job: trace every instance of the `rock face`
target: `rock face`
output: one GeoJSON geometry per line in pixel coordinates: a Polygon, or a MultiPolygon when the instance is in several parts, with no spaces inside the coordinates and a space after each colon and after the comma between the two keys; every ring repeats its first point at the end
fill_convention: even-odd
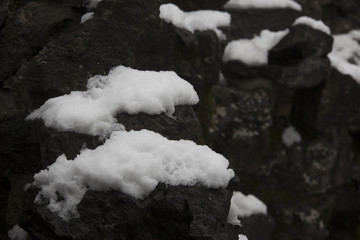
{"type": "Polygon", "coordinates": [[[287,9],[226,9],[232,16],[231,26],[222,28],[228,39],[219,40],[214,31],[189,31],[175,27],[159,18],[159,5],[170,2],[187,11],[203,9],[223,10],[224,1],[199,0],[193,1],[138,0],[126,1],[102,0],[95,9],[87,9],[85,0],[26,1],[2,0],[0,4],[0,138],[0,239],[7,239],[7,232],[15,223],[24,228],[33,239],[237,239],[240,233],[247,235],[250,240],[321,239],[359,239],[360,213],[360,85],[351,78],[331,67],[327,54],[331,51],[333,40],[331,36],[305,25],[291,26],[296,18],[305,15],[324,20],[335,35],[359,28],[360,3],[356,0],[296,0],[302,5],[303,11],[287,9]],[[147,129],[160,133],[170,139],[188,139],[200,144],[207,144],[230,160],[230,165],[239,177],[232,180],[227,189],[209,189],[199,186],[192,187],[159,185],[151,195],[143,200],[135,199],[117,191],[104,192],[88,191],[77,208],[81,217],[66,222],[42,205],[35,205],[33,201],[38,189],[23,190],[24,185],[33,181],[33,175],[53,163],[59,155],[64,154],[71,160],[85,147],[94,149],[103,143],[96,137],[70,132],[61,132],[45,127],[41,121],[24,121],[25,117],[48,99],[86,88],[87,78],[99,74],[105,74],[118,64],[142,70],[172,70],[192,84],[200,97],[200,102],[195,106],[177,106],[173,119],[165,115],[150,116],[142,113],[134,115],[122,113],[115,117],[129,130],[147,129]],[[279,31],[288,28],[289,32],[268,54],[268,65],[250,66],[237,61],[221,62],[224,47],[229,41],[242,38],[249,39],[263,30],[279,31]],[[241,218],[242,227],[230,225],[226,222],[232,190],[254,194],[267,204],[269,216],[259,215],[241,218]],[[295,141],[289,145],[283,142],[284,131],[292,125],[301,137],[301,141],[295,141]],[[79,19],[88,11],[94,11],[94,18],[81,24],[79,19]],[[226,78],[219,82],[220,72],[226,78]]]}
{"type": "Polygon", "coordinates": [[[31,203],[25,208],[26,219],[23,225],[36,239],[52,239],[58,237],[66,239],[167,239],[222,239],[212,237],[221,233],[226,225],[227,214],[232,191],[226,190],[217,190],[198,187],[168,186],[161,184],[144,200],[138,200],[116,191],[104,192],[88,192],[77,208],[81,217],[65,222],[56,213],[52,213],[44,206],[37,206],[31,203]]]}

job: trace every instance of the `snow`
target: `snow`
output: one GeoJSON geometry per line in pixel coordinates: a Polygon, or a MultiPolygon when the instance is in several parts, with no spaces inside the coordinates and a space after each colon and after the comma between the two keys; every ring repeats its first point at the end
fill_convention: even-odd
{"type": "Polygon", "coordinates": [[[254,196],[250,194],[246,196],[243,193],[239,192],[233,192],[233,196],[232,196],[230,208],[228,216],[228,223],[241,226],[240,219],[239,221],[238,217],[247,217],[256,214],[267,214],[267,206],[257,198],[254,196]]]}
{"type": "Polygon", "coordinates": [[[8,231],[8,237],[12,240],[26,240],[28,235],[27,232],[18,225],[17,224],[13,226],[13,228],[8,231]]]}
{"type": "Polygon", "coordinates": [[[82,24],[89,20],[93,19],[94,17],[94,12],[89,12],[85,14],[81,17],[81,19],[80,23],[82,24]]]}
{"type": "Polygon", "coordinates": [[[224,6],[224,8],[290,8],[299,11],[303,10],[302,9],[301,5],[296,2],[292,0],[229,0],[224,6]]]}
{"type": "Polygon", "coordinates": [[[160,6],[160,18],[180,28],[183,28],[193,32],[196,30],[202,31],[207,30],[211,30],[215,31],[219,38],[224,38],[223,33],[217,28],[223,26],[229,26],[231,21],[231,16],[229,13],[211,10],[202,10],[190,12],[185,12],[180,9],[175,5],[170,3],[168,4],[164,4],[160,6]]]}
{"type": "Polygon", "coordinates": [[[238,240],[248,240],[248,238],[244,235],[243,234],[239,234],[238,236],[238,240]]]}
{"type": "Polygon", "coordinates": [[[91,0],[89,1],[88,2],[88,3],[86,7],[89,9],[93,9],[97,7],[99,3],[100,2],[103,0],[91,0]]]}
{"type": "Polygon", "coordinates": [[[288,29],[276,32],[272,32],[268,30],[262,30],[259,36],[255,36],[254,38],[250,39],[244,39],[236,40],[229,42],[224,51],[223,58],[223,62],[231,61],[232,60],[236,60],[248,65],[252,65],[256,66],[268,64],[268,51],[281,41],[281,39],[289,33],[288,29]]]}
{"type": "Polygon", "coordinates": [[[298,18],[294,21],[293,26],[300,25],[307,25],[313,28],[314,29],[321,31],[329,35],[331,35],[331,33],[330,28],[326,25],[325,25],[323,21],[319,20],[316,20],[310,17],[306,16],[303,16],[298,18]]]}
{"type": "Polygon", "coordinates": [[[293,126],[290,126],[284,130],[282,134],[282,141],[287,147],[291,147],[294,143],[298,143],[302,140],[300,135],[293,126]]]}
{"type": "Polygon", "coordinates": [[[36,203],[42,203],[47,199],[49,203],[48,208],[66,219],[76,215],[76,206],[82,199],[85,193],[89,189],[96,191],[104,191],[112,189],[120,191],[136,198],[144,198],[153,190],[159,182],[172,185],[182,185],[191,186],[199,183],[210,188],[226,187],[229,181],[234,175],[234,171],[228,168],[229,162],[221,155],[214,152],[206,146],[200,146],[189,140],[169,140],[157,133],[146,130],[128,132],[122,131],[113,132],[109,139],[102,145],[93,150],[85,149],[73,160],[69,160],[63,155],[58,157],[56,162],[34,175],[33,185],[42,188],[35,200],[36,203]],[[59,199],[57,192],[64,198],[59,199]]]}
{"type": "Polygon", "coordinates": [[[69,94],[47,100],[40,108],[34,111],[26,118],[27,120],[38,119],[42,119],[47,127],[51,127],[61,131],[70,131],[93,135],[97,135],[103,137],[109,135],[112,131],[124,129],[122,125],[117,122],[114,116],[122,112],[133,114],[141,112],[152,115],[164,113],[171,117],[174,112],[176,105],[183,105],[187,104],[192,105],[197,103],[199,99],[192,85],[181,78],[175,72],[167,71],[141,71],[122,66],[118,66],[110,71],[108,75],[104,76],[96,75],[88,80],[87,91],[74,91],[69,94]]]}
{"type": "Polygon", "coordinates": [[[353,30],[345,34],[338,35],[334,35],[334,42],[332,52],[328,56],[331,62],[332,67],[336,68],[339,71],[344,74],[350,75],[354,80],[360,83],[360,43],[359,45],[360,39],[360,30],[353,30]]]}

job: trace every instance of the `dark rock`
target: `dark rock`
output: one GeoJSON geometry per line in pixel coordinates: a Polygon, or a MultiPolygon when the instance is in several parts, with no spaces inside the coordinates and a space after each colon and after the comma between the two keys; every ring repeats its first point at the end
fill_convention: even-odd
{"type": "Polygon", "coordinates": [[[191,140],[197,143],[200,143],[201,137],[201,128],[198,120],[192,108],[188,106],[177,106],[173,117],[169,117],[164,114],[152,116],[142,113],[134,115],[130,115],[126,113],[122,113],[117,116],[117,120],[125,126],[126,130],[136,130],[147,129],[159,133],[164,136],[168,138],[173,140],[186,139],[191,140]]]}
{"type": "Polygon", "coordinates": [[[351,132],[355,132],[360,130],[360,123],[355,119],[358,119],[360,115],[360,94],[359,96],[360,89],[360,85],[349,76],[341,74],[333,68],[327,80],[316,88],[298,91],[295,97],[294,103],[299,116],[309,125],[317,129],[322,130],[332,126],[344,125],[349,127],[351,132]]]}
{"type": "Polygon", "coordinates": [[[274,220],[266,215],[258,214],[257,215],[253,215],[248,217],[244,217],[240,218],[241,223],[242,227],[242,234],[243,234],[249,238],[247,239],[258,240],[269,239],[275,224],[274,220]]]}
{"type": "Polygon", "coordinates": [[[214,136],[215,134],[214,147],[215,151],[220,152],[226,156],[230,162],[230,167],[240,171],[239,176],[244,172],[251,174],[257,167],[259,163],[266,153],[268,148],[268,129],[272,122],[271,111],[273,99],[272,90],[265,85],[257,87],[255,83],[254,89],[250,89],[244,90],[222,86],[217,88],[215,97],[217,102],[217,114],[214,121],[215,123],[214,136]],[[254,154],[258,149],[263,150],[254,154]]]}
{"type": "Polygon", "coordinates": [[[69,158],[74,158],[80,151],[83,147],[94,148],[100,144],[96,137],[75,133],[60,133],[54,130],[44,127],[40,121],[32,121],[18,120],[20,121],[4,122],[0,123],[0,135],[8,141],[2,141],[0,145],[0,155],[2,160],[0,163],[0,172],[5,176],[11,173],[24,174],[33,174],[38,172],[54,162],[58,156],[64,154],[69,158]]]}
{"type": "Polygon", "coordinates": [[[56,213],[52,213],[44,206],[33,205],[30,199],[34,197],[35,192],[29,192],[28,203],[25,213],[26,217],[22,224],[32,237],[39,239],[56,239],[60,238],[67,239],[145,239],[210,239],[225,225],[231,196],[231,191],[220,189],[208,189],[201,187],[167,186],[160,184],[152,194],[143,200],[136,199],[116,191],[102,192],[96,192],[88,191],[78,206],[79,218],[72,219],[67,222],[58,217],[56,213]]]}
{"type": "Polygon", "coordinates": [[[323,1],[322,6],[322,17],[324,21],[327,25],[331,27],[333,34],[338,34],[346,32],[359,28],[360,22],[358,16],[360,12],[360,3],[356,0],[350,0],[346,1],[338,0],[332,0],[330,1],[323,1]]]}
{"type": "Polygon", "coordinates": [[[303,15],[298,11],[290,9],[226,9],[231,14],[232,18],[231,25],[227,33],[227,38],[229,41],[238,39],[243,38],[249,39],[254,37],[254,35],[258,35],[262,30],[267,29],[271,31],[280,31],[285,29],[292,25],[295,19],[303,15]]]}

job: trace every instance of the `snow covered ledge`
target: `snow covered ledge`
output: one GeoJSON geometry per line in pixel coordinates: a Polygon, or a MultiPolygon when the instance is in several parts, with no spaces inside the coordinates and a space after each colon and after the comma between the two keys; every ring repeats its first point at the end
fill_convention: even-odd
{"type": "Polygon", "coordinates": [[[231,201],[231,203],[228,216],[228,223],[241,226],[241,221],[240,223],[239,217],[248,217],[255,214],[262,214],[266,215],[267,213],[267,206],[261,201],[256,197],[250,194],[248,195],[247,196],[240,192],[234,192],[231,201]]]}
{"type": "Polygon", "coordinates": [[[302,9],[301,5],[296,2],[292,0],[229,0],[224,6],[224,8],[230,9],[243,8],[245,9],[250,8],[258,8],[262,9],[267,8],[273,9],[274,8],[288,8],[293,9],[297,11],[301,11],[302,9]]]}
{"type": "Polygon", "coordinates": [[[131,114],[144,113],[152,115],[164,113],[171,117],[174,112],[176,105],[193,105],[197,103],[199,99],[192,85],[178,76],[175,72],[167,71],[142,71],[123,66],[119,66],[114,68],[105,76],[96,75],[88,80],[87,91],[74,91],[69,94],[47,100],[44,105],[34,111],[26,118],[27,120],[42,119],[47,127],[53,128],[59,131],[70,131],[93,135],[104,136],[109,135],[112,131],[124,129],[123,125],[116,121],[115,116],[120,113],[125,112],[131,114]]]}
{"type": "Polygon", "coordinates": [[[193,32],[197,30],[202,31],[207,30],[211,30],[215,31],[218,37],[222,39],[225,38],[224,34],[217,28],[223,26],[229,26],[231,22],[231,16],[229,13],[211,10],[202,10],[190,12],[185,12],[180,9],[175,5],[170,3],[168,4],[164,4],[160,6],[160,18],[180,28],[183,28],[193,32]]]}
{"type": "Polygon", "coordinates": [[[298,18],[294,21],[293,26],[300,25],[305,25],[309,26],[314,29],[321,31],[329,35],[331,35],[331,31],[329,27],[325,25],[323,21],[319,20],[316,20],[307,16],[303,16],[298,18]]]}
{"type": "Polygon", "coordinates": [[[336,68],[340,72],[344,74],[350,75],[356,82],[360,84],[360,43],[359,45],[360,39],[360,30],[353,30],[345,34],[333,35],[334,41],[332,52],[328,56],[331,62],[332,67],[336,68]]]}
{"type": "Polygon", "coordinates": [[[269,50],[275,46],[284,37],[289,33],[288,29],[282,31],[274,32],[267,30],[262,30],[259,36],[256,36],[252,39],[242,39],[236,40],[229,42],[225,48],[222,60],[224,63],[232,60],[239,61],[247,65],[254,66],[266,65],[268,62],[268,54],[269,50]]]}
{"type": "Polygon", "coordinates": [[[34,181],[32,185],[41,189],[36,198],[35,203],[46,203],[49,209],[65,219],[78,216],[76,207],[80,202],[88,189],[96,191],[118,190],[136,198],[143,198],[153,191],[159,182],[172,185],[180,185],[191,186],[198,184],[211,188],[226,188],[229,181],[234,175],[234,171],[228,168],[229,162],[221,155],[216,153],[206,146],[200,146],[189,140],[169,140],[157,133],[146,130],[128,132],[124,131],[113,132],[110,138],[102,145],[93,150],[85,149],[73,160],[69,160],[63,155],[59,157],[54,164],[34,175],[34,181]]]}

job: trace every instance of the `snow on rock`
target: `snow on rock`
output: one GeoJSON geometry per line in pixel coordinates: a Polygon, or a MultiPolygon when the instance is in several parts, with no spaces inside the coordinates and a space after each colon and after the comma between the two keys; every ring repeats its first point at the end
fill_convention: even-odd
{"type": "Polygon", "coordinates": [[[38,119],[42,119],[47,127],[51,127],[61,131],[70,131],[94,135],[103,136],[109,135],[112,131],[123,129],[122,125],[116,122],[115,115],[122,112],[133,114],[141,112],[153,115],[157,114],[166,113],[169,117],[174,113],[176,105],[195,104],[199,101],[198,97],[192,85],[181,78],[175,72],[167,71],[141,71],[122,66],[118,66],[110,71],[107,76],[96,75],[88,80],[87,91],[74,91],[69,94],[47,100],[41,107],[33,112],[26,118],[27,120],[38,119]]]}
{"type": "Polygon", "coordinates": [[[80,23],[82,24],[89,20],[93,19],[94,15],[94,12],[89,12],[85,14],[81,17],[81,19],[80,23]]]}
{"type": "Polygon", "coordinates": [[[359,45],[360,39],[360,30],[353,30],[348,33],[338,35],[334,35],[334,40],[332,52],[328,56],[331,62],[332,67],[336,68],[339,71],[344,74],[350,75],[353,79],[360,83],[360,43],[359,45]]]}
{"type": "Polygon", "coordinates": [[[259,36],[257,36],[252,39],[242,39],[236,40],[229,42],[225,48],[222,60],[225,62],[233,60],[236,60],[248,65],[252,65],[256,66],[268,64],[268,51],[276,45],[285,36],[289,33],[288,29],[276,32],[272,32],[268,30],[262,30],[259,36]]]}
{"type": "Polygon", "coordinates": [[[319,20],[316,20],[310,17],[306,16],[303,16],[298,18],[294,21],[293,26],[300,25],[307,25],[313,28],[314,29],[321,31],[329,35],[331,35],[331,33],[330,28],[326,25],[325,25],[323,21],[319,20]]]}
{"type": "Polygon", "coordinates": [[[301,142],[301,137],[300,135],[293,126],[290,126],[284,130],[282,134],[282,141],[287,147],[291,147],[294,143],[298,143],[301,142]]]}
{"type": "Polygon", "coordinates": [[[18,225],[17,224],[13,226],[13,228],[8,231],[8,237],[12,240],[26,240],[28,237],[28,233],[22,228],[18,225]]]}
{"type": "Polygon", "coordinates": [[[237,217],[247,217],[256,214],[267,214],[267,206],[257,198],[254,196],[250,194],[247,196],[240,192],[233,192],[233,197],[232,195],[231,203],[228,216],[228,223],[235,225],[241,225],[240,221],[237,217]]]}
{"type": "Polygon", "coordinates": [[[238,236],[238,240],[248,240],[248,238],[244,235],[243,234],[239,234],[238,236]]]}
{"type": "Polygon", "coordinates": [[[85,6],[89,9],[93,9],[97,7],[99,3],[100,2],[103,0],[89,0],[87,5],[85,6]]]}
{"type": "Polygon", "coordinates": [[[229,26],[231,21],[231,16],[229,13],[211,10],[202,10],[190,12],[185,12],[180,9],[175,5],[170,3],[168,4],[164,4],[160,6],[160,18],[180,28],[183,28],[193,32],[196,30],[202,31],[207,30],[211,30],[215,31],[219,38],[224,38],[223,33],[217,28],[223,26],[229,26]]]}
{"type": "Polygon", "coordinates": [[[122,131],[113,132],[110,138],[102,145],[93,150],[85,149],[73,160],[68,160],[65,155],[59,156],[54,164],[34,175],[33,185],[42,188],[35,200],[36,203],[42,203],[44,199],[49,201],[48,207],[51,211],[56,212],[65,219],[72,216],[76,216],[76,206],[82,199],[87,190],[104,191],[112,189],[121,191],[136,198],[143,198],[153,191],[159,182],[172,185],[184,185],[191,186],[199,183],[210,188],[226,187],[229,181],[234,175],[234,171],[228,168],[229,162],[221,155],[216,153],[206,146],[200,146],[189,140],[170,140],[157,133],[146,130],[128,132],[122,131]],[[62,196],[60,200],[58,193],[62,196]]]}
{"type": "Polygon", "coordinates": [[[296,2],[292,0],[229,0],[224,6],[224,8],[290,8],[299,11],[303,10],[302,9],[301,5],[296,2]]]}

